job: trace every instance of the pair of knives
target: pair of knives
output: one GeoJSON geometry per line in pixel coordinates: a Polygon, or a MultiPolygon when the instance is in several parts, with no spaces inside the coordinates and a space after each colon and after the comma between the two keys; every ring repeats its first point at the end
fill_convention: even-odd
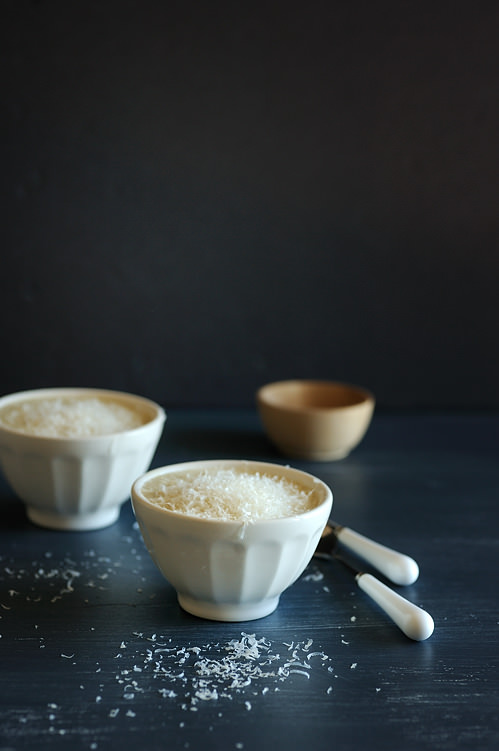
{"type": "Polygon", "coordinates": [[[408,556],[368,538],[350,528],[329,520],[322,535],[315,552],[316,557],[330,560],[335,559],[340,561],[352,571],[360,589],[370,596],[401,630],[407,636],[416,641],[422,641],[430,637],[434,629],[434,622],[431,615],[397,593],[371,574],[358,570],[338,552],[338,542],[376,568],[387,578],[397,585],[406,586],[414,583],[420,574],[417,562],[408,556]]]}

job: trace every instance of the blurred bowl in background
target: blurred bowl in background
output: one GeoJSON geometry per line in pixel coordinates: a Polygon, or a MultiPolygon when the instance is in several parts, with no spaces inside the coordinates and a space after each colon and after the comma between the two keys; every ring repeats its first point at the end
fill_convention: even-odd
{"type": "Polygon", "coordinates": [[[256,400],[261,421],[269,438],[283,455],[294,458],[317,461],[332,461],[344,458],[360,443],[370,425],[375,405],[374,395],[365,388],[341,382],[318,380],[287,380],[266,384],[257,391],[256,400]]]}
{"type": "Polygon", "coordinates": [[[89,530],[108,526],[117,520],[122,503],[129,499],[131,483],[149,468],[163,430],[166,415],[162,407],[145,398],[123,392],[85,388],[53,388],[20,392],[0,398],[0,465],[12,489],[25,504],[29,519],[40,526],[63,530],[89,530]]]}

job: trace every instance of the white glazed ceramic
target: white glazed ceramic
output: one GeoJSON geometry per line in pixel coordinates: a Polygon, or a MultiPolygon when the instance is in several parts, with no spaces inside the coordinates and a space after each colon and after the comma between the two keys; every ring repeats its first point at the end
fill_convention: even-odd
{"type": "Polygon", "coordinates": [[[288,467],[262,462],[239,460],[209,460],[172,465],[152,470],[135,481],[131,494],[133,508],[148,551],[161,572],[176,590],[181,607],[192,614],[204,618],[223,621],[241,621],[257,619],[272,613],[277,607],[281,593],[299,577],[310,561],[329,517],[332,505],[332,493],[328,486],[310,474],[288,467]],[[156,476],[181,470],[210,469],[215,467],[240,469],[247,472],[271,473],[313,489],[319,505],[304,513],[283,519],[261,520],[245,525],[237,521],[220,521],[200,518],[166,510],[148,501],[141,491],[143,483],[156,476]]]}
{"type": "Polygon", "coordinates": [[[0,464],[7,480],[17,496],[25,502],[28,518],[40,526],[63,530],[89,530],[108,526],[117,520],[121,506],[129,497],[131,483],[149,468],[160,438],[166,417],[164,410],[160,406],[145,398],[121,392],[98,389],[76,388],[53,388],[20,392],[0,398],[0,409],[26,399],[71,396],[86,396],[108,398],[139,411],[146,421],[142,426],[117,433],[83,438],[55,438],[30,435],[0,426],[0,464]]]}

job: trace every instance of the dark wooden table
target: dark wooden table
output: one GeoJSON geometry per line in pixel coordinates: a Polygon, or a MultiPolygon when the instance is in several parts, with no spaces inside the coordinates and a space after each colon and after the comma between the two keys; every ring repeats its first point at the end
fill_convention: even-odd
{"type": "MultiPolygon", "coordinates": [[[[269,749],[398,749],[499,749],[498,607],[499,417],[491,415],[376,415],[364,442],[348,459],[335,463],[291,462],[328,482],[334,493],[334,519],[417,558],[421,572],[417,584],[399,591],[434,615],[435,632],[426,642],[410,642],[357,587],[349,572],[339,564],[314,559],[302,577],[282,595],[278,611],[264,619],[245,623],[216,623],[195,618],[179,609],[174,592],[149,559],[127,502],[116,525],[97,532],[58,532],[37,528],[26,520],[24,509],[1,479],[2,524],[0,534],[0,749],[168,749],[265,751],[269,749]]],[[[286,463],[268,444],[253,411],[171,411],[153,466],[199,458],[251,458],[286,463]]]]}

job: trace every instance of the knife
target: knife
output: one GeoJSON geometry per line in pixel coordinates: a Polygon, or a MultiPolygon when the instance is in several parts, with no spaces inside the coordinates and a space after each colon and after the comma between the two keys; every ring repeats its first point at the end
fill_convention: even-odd
{"type": "Polygon", "coordinates": [[[423,641],[430,637],[434,630],[434,622],[432,616],[426,611],[401,596],[372,575],[358,570],[341,556],[333,552],[328,554],[318,553],[319,557],[340,560],[354,575],[358,586],[381,608],[406,636],[415,641],[423,641]]]}
{"type": "Polygon", "coordinates": [[[395,584],[400,585],[409,585],[414,583],[419,575],[419,568],[417,562],[408,556],[374,541],[349,528],[329,520],[319,543],[318,550],[325,552],[329,545],[332,549],[338,541],[365,560],[370,563],[395,584]]]}

